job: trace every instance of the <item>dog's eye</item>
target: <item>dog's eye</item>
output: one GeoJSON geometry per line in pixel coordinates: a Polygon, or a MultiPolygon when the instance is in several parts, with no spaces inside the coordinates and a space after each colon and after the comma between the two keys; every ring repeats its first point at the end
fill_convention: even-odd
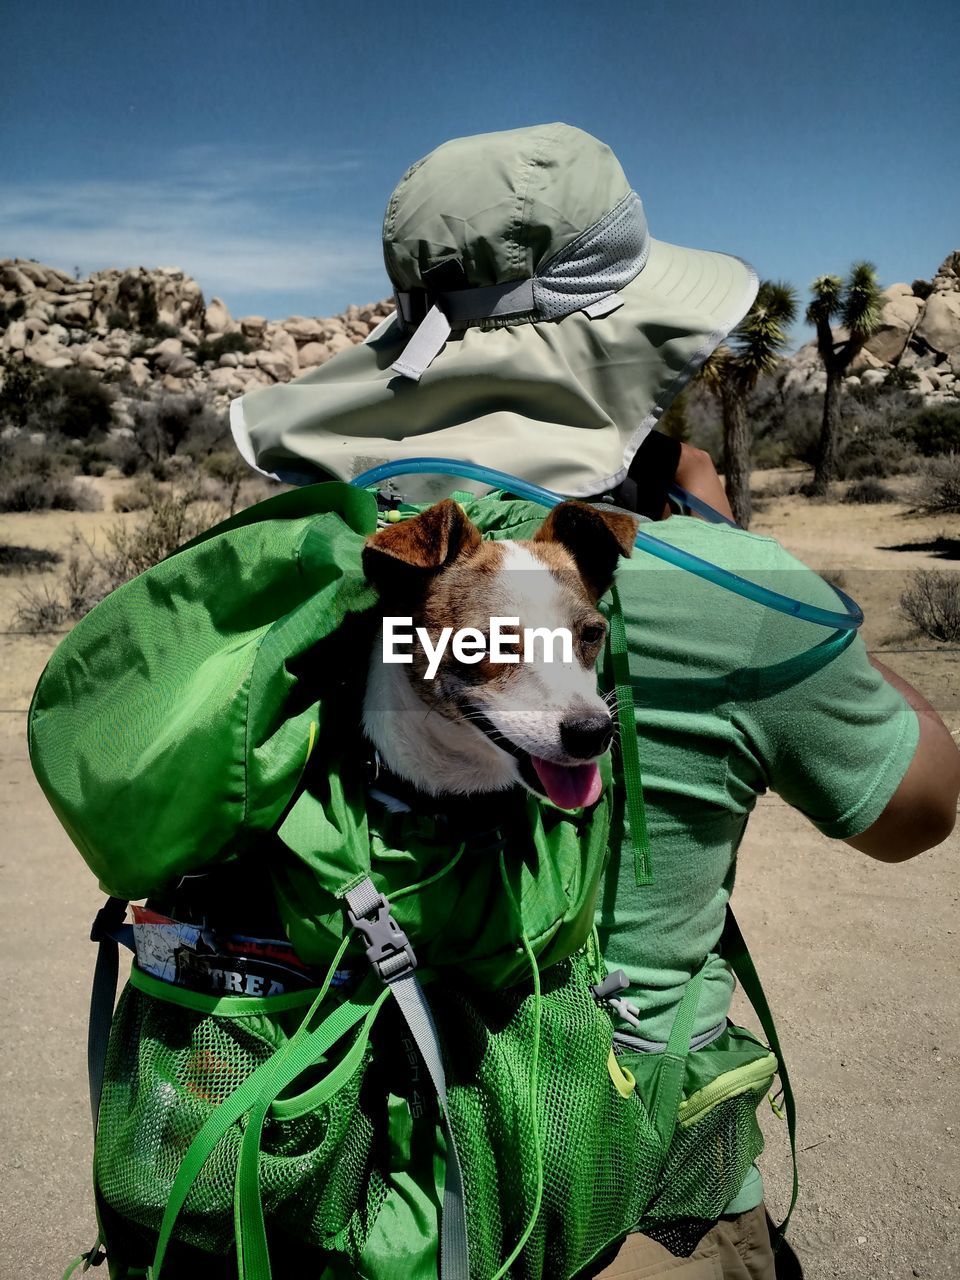
{"type": "Polygon", "coordinates": [[[605,626],[600,623],[591,623],[584,625],[581,629],[581,642],[589,646],[600,643],[603,639],[605,635],[605,626]]]}

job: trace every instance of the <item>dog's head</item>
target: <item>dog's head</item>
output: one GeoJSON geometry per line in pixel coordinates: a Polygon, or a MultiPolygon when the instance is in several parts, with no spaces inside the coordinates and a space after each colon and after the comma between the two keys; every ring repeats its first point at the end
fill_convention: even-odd
{"type": "MultiPolygon", "coordinates": [[[[426,767],[396,756],[418,754],[410,724],[399,725],[399,707],[390,731],[390,707],[364,716],[368,728],[391,769],[433,791],[487,791],[522,784],[568,809],[594,803],[602,788],[596,761],[607,751],[614,733],[610,709],[596,691],[595,667],[605,639],[607,623],[595,605],[612,582],[619,556],[630,555],[638,524],[631,516],[571,500],[555,507],[531,541],[485,540],[456,503],[447,499],[413,518],[388,526],[369,538],[363,554],[364,571],[379,590],[385,618],[410,619],[407,665],[395,667],[427,709],[422,721],[428,734],[440,715],[452,765],[448,771],[434,753],[429,771],[449,776],[425,779],[426,767]]],[[[376,650],[373,661],[382,661],[385,648],[376,650]]],[[[380,697],[388,683],[379,680],[380,697]]]]}

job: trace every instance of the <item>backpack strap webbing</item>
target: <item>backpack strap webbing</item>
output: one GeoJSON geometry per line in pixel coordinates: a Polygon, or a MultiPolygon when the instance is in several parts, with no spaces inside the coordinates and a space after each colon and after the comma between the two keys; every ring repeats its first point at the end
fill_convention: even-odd
{"type": "Polygon", "coordinates": [[[448,1111],[446,1083],[439,1038],[428,1003],[416,975],[416,959],[407,938],[391,914],[389,902],[367,877],[343,893],[351,924],[363,934],[367,943],[367,956],[376,973],[390,989],[429,1075],[437,1095],[446,1129],[447,1155],[440,1237],[440,1280],[469,1280],[469,1257],[465,1199],[460,1158],[448,1111]]]}
{"type": "Polygon", "coordinates": [[[612,606],[609,613],[610,631],[608,649],[611,670],[615,686],[621,763],[631,841],[634,853],[636,883],[643,886],[652,883],[650,847],[643,796],[643,785],[637,737],[636,716],[630,677],[628,640],[618,589],[614,585],[611,589],[612,606]]]}
{"type": "Polygon", "coordinates": [[[95,1138],[98,1121],[109,1035],[115,1006],[119,969],[119,943],[126,940],[123,934],[124,924],[128,901],[110,896],[96,916],[91,929],[90,939],[98,943],[98,951],[92,987],[88,1025],[87,1048],[88,1080],[91,1111],[95,1138]]]}
{"type": "Polygon", "coordinates": [[[723,959],[728,962],[757,1016],[770,1048],[777,1057],[792,1160],[792,1193],[786,1216],[773,1233],[773,1244],[775,1251],[782,1242],[797,1201],[799,1186],[796,1134],[796,1108],[795,1099],[773,1017],[755,966],[733,911],[728,903],[724,927],[720,941],[720,950],[723,959]]]}

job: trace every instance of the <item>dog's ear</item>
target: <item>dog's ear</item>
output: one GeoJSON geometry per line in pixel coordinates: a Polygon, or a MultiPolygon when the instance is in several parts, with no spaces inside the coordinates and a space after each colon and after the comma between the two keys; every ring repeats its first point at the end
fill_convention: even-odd
{"type": "Polygon", "coordinates": [[[448,566],[462,554],[471,552],[480,546],[482,539],[479,530],[468,520],[460,506],[452,500],[445,499],[416,516],[389,525],[368,537],[362,555],[363,570],[382,595],[421,590],[430,576],[448,566]]]}
{"type": "Polygon", "coordinates": [[[557,542],[572,555],[582,579],[594,601],[598,600],[612,584],[619,556],[630,557],[640,522],[630,515],[577,501],[566,501],[555,507],[535,535],[534,542],[557,542]]]}

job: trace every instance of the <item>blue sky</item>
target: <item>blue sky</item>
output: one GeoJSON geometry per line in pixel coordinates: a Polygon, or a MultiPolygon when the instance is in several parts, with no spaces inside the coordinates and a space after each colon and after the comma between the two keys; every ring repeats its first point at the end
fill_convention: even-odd
{"type": "Polygon", "coordinates": [[[108,266],[180,265],[238,314],[328,314],[387,293],[378,230],[388,194],[407,165],[448,137],[558,119],[581,126],[611,144],[644,202],[653,235],[680,243],[731,251],[753,262],[762,276],[786,279],[805,291],[811,278],[867,256],[886,283],[932,275],[943,256],[960,245],[960,100],[955,59],[960,33],[960,7],[953,3],[774,2],[554,3],[309,3],[299,0],[61,3],[5,4],[6,56],[0,94],[0,256],[31,257],[82,273],[108,266]]]}

